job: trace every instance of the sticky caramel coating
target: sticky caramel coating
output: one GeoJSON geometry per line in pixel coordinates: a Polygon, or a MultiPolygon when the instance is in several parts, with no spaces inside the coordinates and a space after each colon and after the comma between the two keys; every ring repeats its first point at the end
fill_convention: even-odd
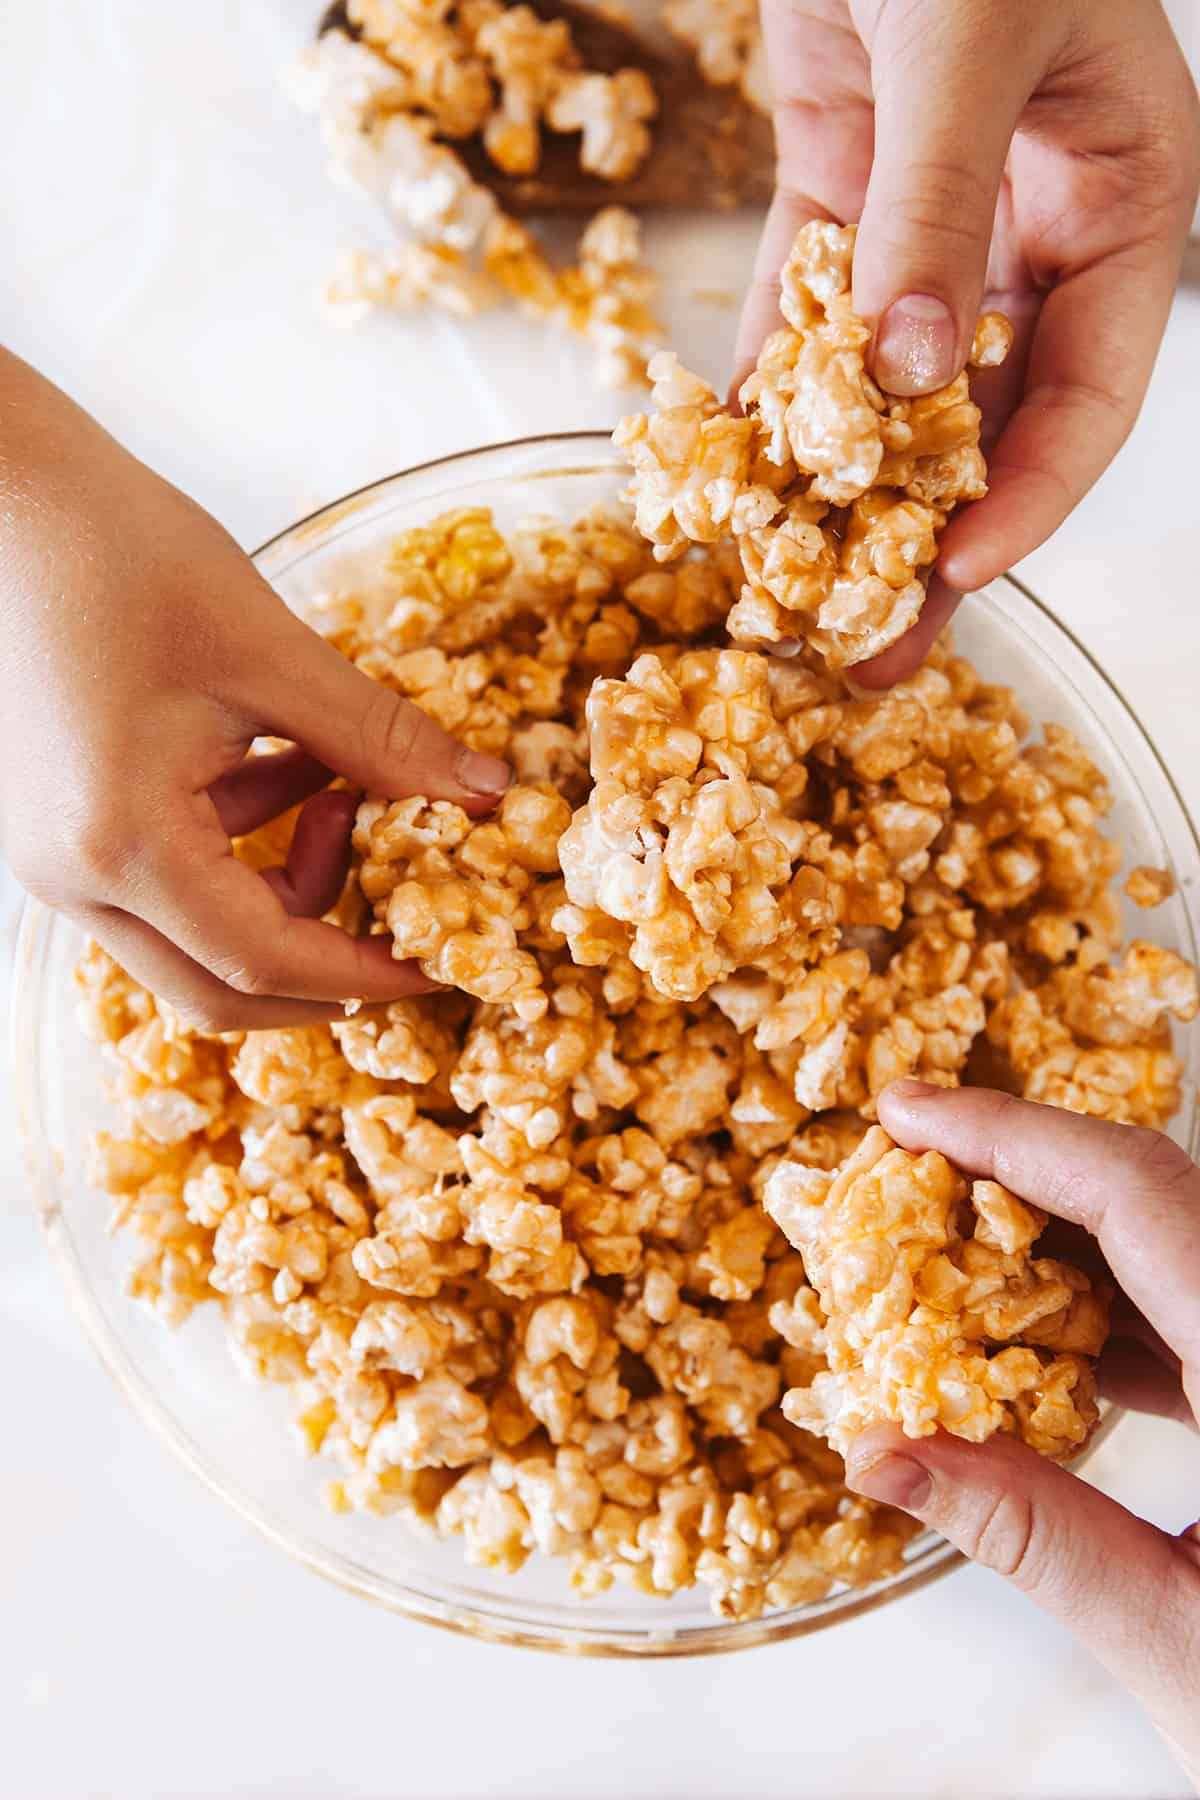
{"type": "Polygon", "coordinates": [[[876,1125],[841,1168],[830,1173],[787,1160],[778,1164],[765,1184],[765,1208],[800,1254],[819,1301],[820,1321],[814,1332],[806,1315],[804,1344],[822,1352],[827,1366],[783,1396],[782,1409],[791,1422],[819,1433],[843,1454],[857,1433],[874,1422],[895,1421],[913,1438],[941,1429],[978,1443],[1000,1430],[1018,1436],[1042,1454],[1062,1461],[1081,1451],[1098,1419],[1091,1361],[1103,1347],[1108,1327],[1106,1299],[1079,1269],[1033,1252],[1047,1217],[992,1181],[967,1182],[940,1153],[906,1153],[876,1125]]]}
{"type": "MultiPolygon", "coordinates": [[[[613,437],[632,465],[638,525],[660,560],[670,560],[692,543],[733,542],[743,563],[743,589],[726,622],[731,639],[750,644],[801,642],[816,650],[832,670],[847,667],[880,653],[912,627],[920,612],[941,532],[958,506],[987,493],[978,408],[970,398],[966,372],[934,394],[906,400],[884,394],[864,368],[870,328],[851,310],[850,287],[855,228],[814,221],[801,229],[781,276],[781,309],[788,325],[770,336],[740,391],[742,414],[734,415],[668,351],[650,359],[654,412],[622,419],[613,437]]],[[[1000,314],[986,314],[977,322],[971,366],[994,366],[1006,355],[1013,333],[1000,314]]]]}
{"type": "MultiPolygon", "coordinates": [[[[1122,947],[1103,777],[1065,730],[1031,741],[1017,702],[939,644],[919,673],[884,696],[863,700],[811,655],[777,660],[720,639],[741,575],[728,542],[658,563],[625,509],[605,507],[572,522],[536,517],[505,533],[483,508],[456,509],[402,534],[382,553],[332,564],[311,617],[340,652],[478,749],[510,759],[516,782],[485,821],[443,803],[369,795],[358,809],[352,876],[330,917],[347,929],[385,934],[455,989],[355,1010],[329,1027],[208,1036],[191,1030],[95,948],[77,971],[83,1020],[103,1053],[117,1117],[92,1147],[92,1178],[141,1249],[129,1291],[173,1326],[202,1304],[220,1307],[240,1366],[293,1391],[299,1441],[331,1466],[330,1505],[389,1513],[461,1541],[474,1563],[513,1571],[533,1553],[560,1556],[581,1595],[623,1580],[652,1595],[702,1583],[720,1616],[744,1619],[896,1571],[913,1525],[846,1492],[835,1447],[885,1379],[916,1421],[948,1409],[925,1375],[950,1364],[976,1381],[968,1414],[1061,1454],[1088,1422],[1084,1287],[1036,1254],[1026,1211],[949,1173],[925,1182],[933,1219],[902,1266],[918,1289],[899,1307],[895,1271],[851,1304],[837,1273],[858,1242],[813,1196],[860,1189],[888,1159],[861,1150],[882,1085],[903,1073],[952,1085],[999,1064],[1010,1086],[1084,1110],[1161,1126],[1179,1095],[1169,1023],[1196,1015],[1195,975],[1174,953],[1144,941],[1122,947]],[[862,1329],[881,1293],[899,1308],[877,1338],[862,1329]],[[828,1234],[792,1246],[796,1217],[830,1219],[828,1234]]],[[[291,827],[285,816],[235,846],[252,867],[279,862],[291,827]]]]}

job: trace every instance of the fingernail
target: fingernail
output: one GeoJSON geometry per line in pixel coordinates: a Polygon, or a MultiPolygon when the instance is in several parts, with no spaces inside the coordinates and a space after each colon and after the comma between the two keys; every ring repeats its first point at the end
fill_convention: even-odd
{"type": "Polygon", "coordinates": [[[459,757],[456,771],[457,777],[463,786],[477,793],[490,795],[503,793],[508,787],[512,779],[512,770],[504,761],[489,755],[464,748],[459,757]]]}
{"type": "Polygon", "coordinates": [[[957,374],[955,323],[949,309],[942,300],[930,295],[912,294],[894,302],[884,313],[877,329],[874,359],[874,375],[884,390],[899,396],[911,396],[945,386],[957,374]]]}
{"type": "Polygon", "coordinates": [[[934,1084],[911,1077],[901,1079],[891,1084],[886,1091],[891,1097],[914,1100],[927,1098],[949,1091],[934,1084]]]}
{"type": "Polygon", "coordinates": [[[864,1496],[918,1514],[928,1502],[932,1492],[932,1480],[927,1470],[912,1457],[888,1453],[858,1467],[848,1460],[846,1473],[847,1485],[864,1496]]]}

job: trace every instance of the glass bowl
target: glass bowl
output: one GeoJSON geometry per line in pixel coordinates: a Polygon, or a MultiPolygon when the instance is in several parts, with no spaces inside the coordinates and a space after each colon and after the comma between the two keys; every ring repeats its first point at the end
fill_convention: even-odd
{"type": "MultiPolygon", "coordinates": [[[[227,1351],[216,1309],[202,1309],[174,1335],[122,1292],[131,1249],[105,1232],[107,1206],[83,1179],[86,1136],[107,1121],[98,1056],[76,1027],[71,971],[83,939],[68,922],[30,903],[19,939],[13,1020],[18,1113],[37,1209],[74,1307],[105,1366],[146,1420],[199,1476],[266,1536],[326,1578],[410,1616],[490,1640],[582,1654],[656,1656],[724,1652],[817,1631],[901,1597],[945,1573],[961,1559],[945,1542],[926,1533],[909,1544],[903,1569],[888,1579],[746,1623],[713,1619],[703,1589],[660,1601],[620,1588],[593,1600],[575,1599],[556,1560],[534,1557],[516,1577],[471,1569],[457,1544],[416,1537],[401,1520],[329,1513],[322,1502],[320,1466],[305,1462],[289,1429],[286,1393],[242,1381],[227,1351]]],[[[971,599],[958,615],[957,640],[989,679],[1014,685],[1034,722],[1052,718],[1075,731],[1113,784],[1113,825],[1128,861],[1172,868],[1178,891],[1151,917],[1130,907],[1129,930],[1151,934],[1193,959],[1197,956],[1196,886],[1200,847],[1184,804],[1144,730],[1105,675],[1051,613],[1017,582],[1004,579],[971,599]]],[[[299,613],[337,574],[337,566],[449,506],[490,505],[505,528],[533,512],[568,519],[619,489],[622,468],[603,433],[579,433],[519,442],[449,457],[377,483],[295,524],[256,553],[258,569],[299,613]]],[[[1192,1033],[1179,1046],[1185,1065],[1185,1100],[1172,1132],[1193,1153],[1197,1147],[1196,1085],[1200,1042],[1192,1033]]]]}

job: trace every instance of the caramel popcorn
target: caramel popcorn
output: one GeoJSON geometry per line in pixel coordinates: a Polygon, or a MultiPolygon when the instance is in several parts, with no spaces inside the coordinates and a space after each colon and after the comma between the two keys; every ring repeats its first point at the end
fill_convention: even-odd
{"type": "Polygon", "coordinates": [[[1081,1450],[1098,1418],[1090,1359],[1100,1354],[1107,1331],[1106,1302],[1082,1272],[1057,1260],[1030,1254],[1047,1218],[993,1181],[966,1182],[938,1152],[915,1155],[898,1148],[875,1126],[844,1165],[832,1174],[784,1160],[766,1181],[766,1209],[801,1255],[822,1309],[821,1345],[828,1366],[783,1396],[783,1414],[795,1424],[818,1432],[843,1453],[857,1432],[878,1421],[895,1420],[914,1438],[940,1428],[977,1443],[1000,1429],[1019,1436],[1042,1454],[1063,1460],[1081,1450]]]}
{"type": "Polygon", "coordinates": [[[619,208],[603,208],[582,232],[576,264],[555,268],[535,234],[499,208],[487,186],[473,178],[456,145],[477,136],[490,161],[507,176],[531,175],[541,164],[544,134],[579,134],[580,169],[615,184],[635,174],[649,155],[658,99],[648,75],[633,67],[606,73],[585,68],[565,19],[543,20],[528,4],[502,5],[499,0],[355,0],[347,9],[350,30],[328,29],[300,59],[289,80],[296,103],[317,116],[335,177],[362,187],[380,202],[404,236],[401,244],[381,255],[357,249],[343,255],[325,291],[326,310],[337,321],[351,325],[375,309],[409,312],[430,305],[459,318],[471,317],[508,296],[528,312],[576,331],[595,346],[597,378],[609,387],[644,383],[646,362],[663,334],[648,306],[658,282],[641,260],[637,220],[619,208]]]}
{"type": "Polygon", "coordinates": [[[650,150],[651,139],[648,123],[657,113],[657,98],[648,76],[642,70],[627,68],[614,74],[576,73],[561,79],[546,110],[547,123],[557,132],[581,132],[580,160],[582,168],[613,182],[629,178],[644,161],[650,150]]]}
{"type": "Polygon", "coordinates": [[[425,975],[484,1000],[505,1002],[523,1019],[539,1019],[547,1006],[537,958],[518,944],[518,933],[531,927],[537,915],[532,890],[537,877],[557,874],[557,841],[569,820],[569,807],[553,789],[516,786],[505,793],[496,818],[477,822],[451,803],[417,799],[395,802],[367,801],[359,808],[353,840],[362,860],[360,889],[391,933],[396,957],[417,959],[425,975]]]}
{"type": "MultiPolygon", "coordinates": [[[[733,540],[741,558],[745,585],[726,622],[731,637],[747,643],[805,642],[835,670],[876,656],[911,627],[920,612],[940,533],[957,506],[986,493],[979,410],[970,399],[966,374],[934,394],[907,400],[887,396],[867,374],[863,360],[871,329],[851,311],[850,288],[855,228],[814,221],[802,228],[781,274],[781,308],[788,327],[769,337],[740,392],[743,415],[731,415],[708,386],[663,352],[650,362],[655,415],[632,415],[619,423],[613,439],[631,461],[638,524],[661,561],[680,555],[689,544],[733,540]]],[[[980,319],[971,353],[974,364],[990,366],[1002,360],[1013,334],[999,314],[980,319]]]]}
{"type": "Polygon", "coordinates": [[[696,53],[699,66],[707,81],[717,87],[738,86],[750,102],[766,112],[770,105],[769,85],[761,28],[758,0],[664,0],[661,17],[668,30],[696,53]]]}
{"type": "MultiPolygon", "coordinates": [[[[128,1291],[172,1327],[204,1304],[220,1307],[239,1368],[292,1391],[299,1443],[335,1471],[329,1501],[459,1537],[472,1564],[513,1572],[533,1554],[558,1556],[581,1597],[622,1581],[650,1596],[700,1584],[720,1617],[745,1620],[895,1574],[915,1525],[846,1491],[838,1449],[870,1418],[896,1417],[911,1430],[1012,1431],[1052,1456],[1080,1448],[1094,1418],[1088,1362],[1104,1332],[1102,1299],[1071,1266],[1036,1254],[1042,1217],[989,1182],[969,1185],[938,1157],[908,1158],[872,1127],[879,1090],[899,1074],[954,1085],[987,1072],[1016,1090],[1106,1117],[1162,1126],[1180,1094],[1170,1028],[1197,1016],[1195,972],[1166,947],[1122,940],[1104,778],[1071,734],[1050,724],[1034,742],[1016,700],[938,642],[920,672],[883,695],[862,698],[810,651],[785,660],[724,642],[719,631],[744,580],[738,549],[708,521],[775,503],[771,459],[755,452],[729,490],[681,487],[658,516],[663,543],[687,525],[683,552],[659,562],[625,507],[600,507],[572,523],[536,516],[503,533],[485,508],[459,508],[399,534],[381,554],[333,563],[310,616],[339,652],[477,749],[510,759],[516,780],[487,819],[428,798],[365,797],[356,815],[352,872],[330,917],[349,931],[380,934],[446,988],[356,1010],[328,1026],[213,1035],[191,1029],[93,947],[76,972],[85,1027],[100,1046],[117,1121],[92,1144],[89,1175],[140,1248],[128,1291]]],[[[682,476],[719,410],[670,365],[660,376],[703,414],[688,451],[649,427],[682,476]]],[[[820,565],[824,537],[792,497],[786,555],[820,565]]],[[[287,816],[234,846],[257,869],[286,855],[287,816]]],[[[427,7],[377,0],[371,30],[403,34],[427,7]]],[[[765,547],[764,582],[786,552],[765,547]]],[[[624,225],[604,224],[620,257],[624,225]]]]}
{"type": "Polygon", "coordinates": [[[1175,891],[1175,882],[1171,871],[1141,864],[1132,870],[1125,883],[1125,892],[1136,905],[1146,908],[1152,908],[1165,902],[1175,891]]]}

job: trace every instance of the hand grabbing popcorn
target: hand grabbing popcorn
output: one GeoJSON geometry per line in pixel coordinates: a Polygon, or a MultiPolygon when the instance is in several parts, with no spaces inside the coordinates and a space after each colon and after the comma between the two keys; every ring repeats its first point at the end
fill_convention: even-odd
{"type": "MultiPolygon", "coordinates": [[[[847,1480],[859,1492],[903,1507],[984,1567],[997,1571],[1069,1628],[1143,1703],[1193,1775],[1200,1770],[1200,1734],[1195,1705],[1195,1649],[1200,1621],[1195,1500],[1182,1496],[1175,1515],[1182,1530],[1145,1521],[1003,1430],[983,1444],[965,1444],[946,1431],[914,1439],[890,1424],[871,1426],[856,1438],[847,1455],[847,1480]]],[[[1047,1213],[1092,1237],[1123,1293],[1097,1373],[1103,1390],[1114,1402],[1191,1426],[1200,1414],[1200,1376],[1196,1356],[1196,1297],[1200,1289],[1200,1173],[1179,1146],[1152,1132],[1121,1127],[981,1089],[952,1094],[903,1082],[880,1100],[885,1124],[917,1168],[949,1157],[988,1198],[975,1216],[1006,1257],[1047,1213]],[[1001,1172],[1011,1191],[999,1211],[994,1204],[1001,1172]]],[[[1030,1414],[1026,1398],[1014,1403],[1023,1430],[1041,1410],[1059,1428],[1069,1423],[1079,1395],[1064,1381],[1030,1414]]],[[[1060,1332],[1081,1304],[1083,1325],[1097,1298],[1078,1285],[1060,1332]]],[[[1054,1350],[1088,1350],[1098,1341],[1087,1328],[1054,1350]]]]}
{"type": "Polygon", "coordinates": [[[1107,1306],[1084,1274],[1066,1264],[1029,1254],[1047,1219],[992,1181],[965,1182],[940,1154],[912,1157],[875,1126],[840,1170],[829,1173],[787,1160],[776,1165],[765,1186],[765,1208],[800,1254],[820,1301],[827,1371],[784,1396],[783,1411],[793,1423],[820,1432],[842,1453],[866,1425],[893,1419],[913,1438],[941,1428],[978,1443],[999,1429],[1015,1433],[1043,1454],[1065,1459],[1083,1447],[1098,1418],[1088,1357],[1099,1356],[1107,1331],[1107,1306]]]}
{"type": "MultiPolygon", "coordinates": [[[[807,641],[836,669],[873,658],[910,629],[920,612],[940,533],[957,505],[986,493],[977,408],[969,397],[965,373],[944,389],[911,401],[887,396],[867,374],[864,359],[870,328],[851,310],[850,285],[855,228],[814,222],[801,228],[782,274],[781,308],[789,327],[769,337],[739,393],[745,413],[737,418],[719,406],[714,393],[665,354],[651,361],[657,416],[634,415],[620,422],[613,439],[631,458],[638,523],[662,560],[680,554],[689,542],[711,543],[727,535],[737,544],[746,577],[743,591],[727,622],[731,637],[750,642],[807,641]]],[[[971,359],[980,367],[1003,360],[1012,330],[998,314],[980,319],[971,359]]]]}

